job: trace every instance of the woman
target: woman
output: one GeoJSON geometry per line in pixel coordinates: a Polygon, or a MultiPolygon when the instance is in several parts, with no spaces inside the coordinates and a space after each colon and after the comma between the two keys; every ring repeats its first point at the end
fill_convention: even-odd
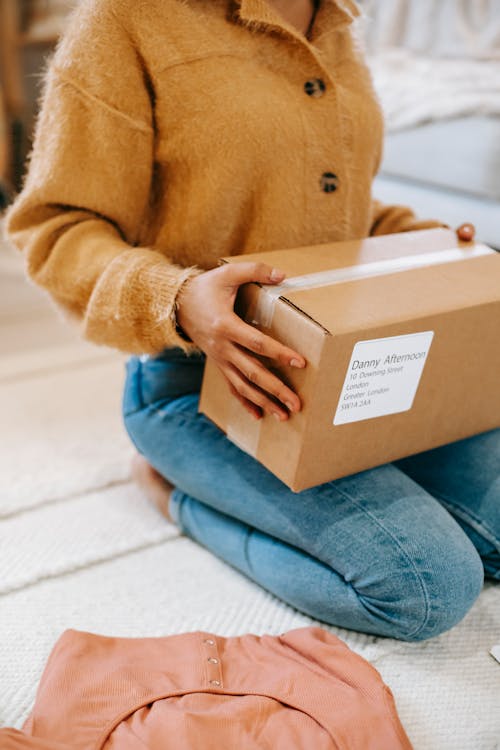
{"type": "MultiPolygon", "coordinates": [[[[498,507],[500,435],[498,430],[294,494],[197,411],[204,359],[212,356],[228,381],[228,398],[235,398],[258,419],[266,412],[285,422],[301,408],[300,398],[259,362],[256,352],[289,367],[308,366],[301,354],[258,332],[235,315],[233,305],[238,286],[248,281],[281,282],[280,270],[252,263],[216,267],[221,256],[441,226],[439,221],[418,221],[408,207],[384,206],[371,199],[371,184],[381,159],[383,122],[367,67],[361,58],[352,28],[359,11],[351,0],[325,0],[314,10],[306,0],[82,0],[50,64],[26,184],[6,217],[9,236],[25,252],[29,276],[48,290],[58,306],[79,323],[84,338],[129,353],[123,404],[124,421],[139,454],[133,472],[148,494],[186,534],[285,601],[325,623],[407,640],[423,640],[449,629],[465,615],[481,591],[484,573],[499,580],[500,518],[498,507]]],[[[471,238],[470,225],[459,233],[471,238]]]]}

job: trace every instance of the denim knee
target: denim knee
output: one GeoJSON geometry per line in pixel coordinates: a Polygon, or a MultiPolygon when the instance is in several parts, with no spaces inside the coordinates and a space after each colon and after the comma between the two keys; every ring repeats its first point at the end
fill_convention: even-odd
{"type": "Polygon", "coordinates": [[[439,635],[449,630],[461,621],[471,608],[481,592],[484,580],[484,569],[481,558],[473,545],[464,535],[461,545],[440,550],[439,559],[417,571],[421,584],[422,595],[419,599],[406,602],[406,617],[402,618],[395,637],[412,642],[422,641],[439,635]]]}

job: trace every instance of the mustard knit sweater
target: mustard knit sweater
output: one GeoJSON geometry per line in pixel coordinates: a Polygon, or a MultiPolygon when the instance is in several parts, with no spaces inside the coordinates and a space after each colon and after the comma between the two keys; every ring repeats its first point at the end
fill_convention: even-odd
{"type": "Polygon", "coordinates": [[[351,0],[322,0],[308,40],[263,0],[81,0],[44,71],[41,105],[23,188],[6,214],[6,235],[24,254],[28,277],[48,291],[56,306],[77,323],[83,338],[129,353],[156,353],[169,346],[179,346],[187,353],[199,350],[176,330],[176,306],[186,279],[218,265],[221,256],[316,244],[441,225],[435,221],[417,222],[410,208],[384,206],[371,199],[371,184],[381,159],[384,120],[353,30],[359,10],[351,0]]]}

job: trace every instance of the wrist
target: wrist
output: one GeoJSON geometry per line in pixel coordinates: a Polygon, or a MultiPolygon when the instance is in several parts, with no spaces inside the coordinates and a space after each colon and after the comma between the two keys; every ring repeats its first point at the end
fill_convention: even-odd
{"type": "Polygon", "coordinates": [[[179,289],[175,298],[172,314],[172,318],[175,328],[176,333],[184,340],[191,343],[194,343],[186,328],[186,322],[184,312],[184,307],[186,299],[186,293],[189,286],[193,279],[193,277],[187,277],[179,289]]]}
{"type": "Polygon", "coordinates": [[[176,334],[181,338],[187,342],[192,343],[194,343],[190,337],[188,336],[180,325],[176,319],[175,328],[176,334]]]}

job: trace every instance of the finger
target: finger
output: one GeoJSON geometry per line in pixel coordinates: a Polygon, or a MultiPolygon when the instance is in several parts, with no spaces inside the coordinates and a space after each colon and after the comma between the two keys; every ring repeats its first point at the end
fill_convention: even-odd
{"type": "Polygon", "coordinates": [[[262,408],[265,412],[271,414],[280,421],[285,421],[289,417],[288,413],[281,408],[276,404],[263,392],[257,387],[247,381],[241,372],[230,363],[226,363],[223,367],[223,372],[229,381],[240,395],[255,405],[262,408]]]}
{"type": "Polygon", "coordinates": [[[296,412],[300,411],[301,403],[299,398],[295,392],[288,387],[275,375],[271,372],[257,359],[236,346],[233,346],[228,356],[229,361],[242,373],[248,382],[258,386],[262,390],[266,393],[270,394],[284,405],[292,412],[296,412]]]}
{"type": "Polygon", "coordinates": [[[233,396],[235,396],[249,413],[256,419],[262,419],[262,409],[254,404],[239,393],[230,381],[226,378],[229,388],[233,396]]]}
{"type": "Polygon", "coordinates": [[[470,223],[464,223],[457,228],[456,231],[458,238],[463,241],[471,241],[474,239],[476,230],[474,225],[470,223]]]}
{"type": "Polygon", "coordinates": [[[229,263],[222,267],[225,278],[228,284],[236,286],[253,281],[268,284],[275,284],[284,280],[285,276],[285,272],[264,263],[258,262],[239,262],[235,263],[229,263]]]}
{"type": "Polygon", "coordinates": [[[235,313],[232,318],[227,321],[227,334],[230,339],[251,351],[266,357],[276,360],[283,365],[302,368],[306,366],[306,361],[304,357],[294,350],[282,344],[268,335],[251,326],[243,321],[235,313]]]}

